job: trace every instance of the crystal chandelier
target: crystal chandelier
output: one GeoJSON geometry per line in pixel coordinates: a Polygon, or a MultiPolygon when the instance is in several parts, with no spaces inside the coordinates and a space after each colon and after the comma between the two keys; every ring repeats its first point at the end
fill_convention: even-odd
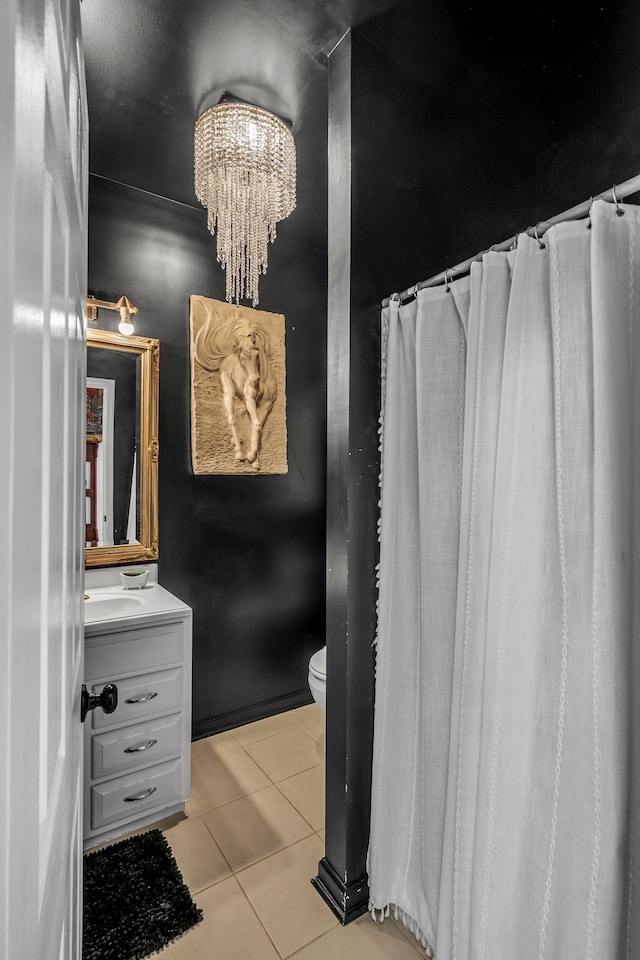
{"type": "Polygon", "coordinates": [[[289,215],[296,206],[296,154],[292,132],[285,122],[267,111],[242,101],[223,99],[207,110],[196,120],[194,143],[195,192],[198,199],[207,209],[207,228],[217,235],[217,259],[226,271],[226,301],[239,303],[240,298],[251,299],[254,308],[258,303],[258,283],[260,273],[267,273],[268,244],[276,238],[276,223],[289,215]]]}

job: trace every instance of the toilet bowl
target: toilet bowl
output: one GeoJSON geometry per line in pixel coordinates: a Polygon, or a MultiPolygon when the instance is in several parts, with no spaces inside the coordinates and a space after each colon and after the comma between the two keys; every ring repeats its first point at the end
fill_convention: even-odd
{"type": "Polygon", "coordinates": [[[326,709],[326,645],[311,656],[309,663],[308,681],[310,690],[315,701],[324,709],[326,709]]]}

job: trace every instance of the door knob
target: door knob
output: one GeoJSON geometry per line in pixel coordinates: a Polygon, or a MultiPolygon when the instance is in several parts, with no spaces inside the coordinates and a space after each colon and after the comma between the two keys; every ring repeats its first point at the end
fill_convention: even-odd
{"type": "Polygon", "coordinates": [[[116,710],[118,702],[118,693],[117,686],[112,683],[107,683],[99,694],[89,694],[85,684],[82,685],[81,698],[81,722],[85,721],[88,712],[100,706],[105,714],[111,714],[116,710]]]}

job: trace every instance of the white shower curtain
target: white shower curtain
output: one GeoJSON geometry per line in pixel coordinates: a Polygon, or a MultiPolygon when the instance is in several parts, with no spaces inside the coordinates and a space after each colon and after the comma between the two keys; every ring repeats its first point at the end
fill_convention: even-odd
{"type": "Polygon", "coordinates": [[[640,345],[640,240],[637,208],[596,202],[588,221],[558,224],[539,242],[521,235],[515,253],[490,253],[449,290],[421,290],[416,303],[398,308],[393,300],[383,317],[384,386],[376,704],[369,869],[372,910],[395,909],[438,960],[626,960],[640,956],[640,922],[637,915],[638,828],[634,820],[640,727],[638,701],[640,531],[636,503],[640,480],[640,390],[635,372],[640,345]]]}
{"type": "Polygon", "coordinates": [[[394,301],[388,332],[387,370],[385,407],[396,413],[392,429],[390,415],[384,417],[381,537],[386,550],[380,565],[379,619],[381,632],[390,642],[378,644],[376,707],[377,720],[374,766],[383,771],[374,786],[374,808],[377,814],[371,825],[370,875],[379,877],[378,894],[381,903],[395,902],[411,917],[419,917],[430,942],[437,915],[441,841],[445,807],[457,573],[458,532],[462,470],[465,358],[465,336],[455,298],[441,290],[424,290],[415,302],[399,308],[394,301]],[[449,641],[436,643],[405,642],[425,635],[425,630],[449,641]]]}

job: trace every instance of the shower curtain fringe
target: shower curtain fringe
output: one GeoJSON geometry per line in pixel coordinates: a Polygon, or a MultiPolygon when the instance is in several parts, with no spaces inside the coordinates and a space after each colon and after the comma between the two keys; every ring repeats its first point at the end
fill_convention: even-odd
{"type": "MultiPolygon", "coordinates": [[[[382,519],[381,512],[382,502],[381,495],[383,478],[382,469],[384,422],[384,401],[386,386],[386,350],[385,345],[388,328],[388,320],[383,317],[381,327],[382,333],[381,372],[380,376],[381,384],[381,411],[378,420],[378,449],[380,456],[380,469],[378,477],[378,488],[380,495],[377,505],[379,511],[376,528],[378,543],[380,543],[382,528],[382,519]]],[[[372,645],[376,650],[378,641],[378,627],[380,620],[380,605],[379,601],[380,589],[380,563],[378,562],[375,567],[376,607],[376,629],[372,645]]]]}
{"type": "Polygon", "coordinates": [[[401,921],[404,927],[415,936],[415,938],[425,950],[426,956],[433,959],[435,955],[433,947],[417,922],[394,903],[390,903],[381,908],[375,907],[369,902],[369,908],[373,921],[377,923],[381,923],[390,916],[390,912],[393,911],[393,918],[397,921],[401,921]]]}
{"type": "MultiPolygon", "coordinates": [[[[550,227],[563,221],[579,219],[588,214],[594,200],[600,199],[617,204],[618,198],[623,198],[640,191],[640,175],[636,176],[610,188],[571,208],[546,220],[541,221],[519,233],[525,233],[531,237],[541,238],[550,227]]],[[[518,234],[493,245],[462,262],[410,287],[398,294],[393,294],[382,301],[382,307],[388,306],[391,299],[403,301],[410,300],[421,289],[446,283],[468,272],[473,262],[481,260],[484,254],[493,251],[499,252],[508,250],[517,243],[518,234]]]]}

